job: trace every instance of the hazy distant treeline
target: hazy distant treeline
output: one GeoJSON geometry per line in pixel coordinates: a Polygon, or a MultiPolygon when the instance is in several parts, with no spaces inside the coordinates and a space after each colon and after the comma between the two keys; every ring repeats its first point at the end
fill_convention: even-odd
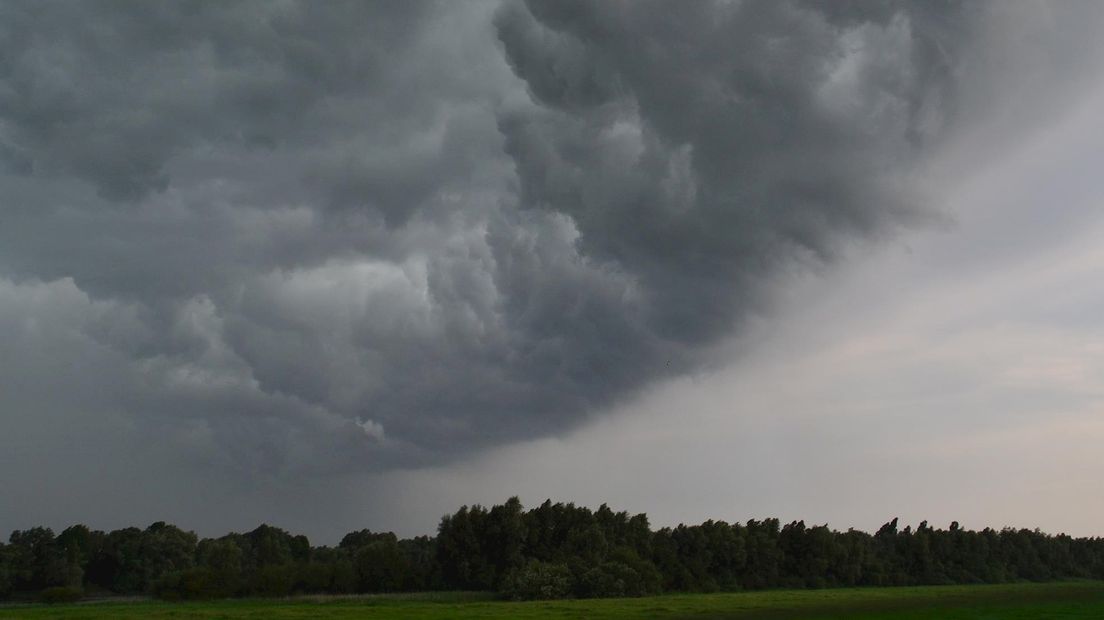
{"type": "Polygon", "coordinates": [[[537,598],[635,596],[670,591],[705,591],[774,588],[973,583],[1104,577],[1104,539],[1048,535],[1035,530],[964,530],[953,522],[947,529],[899,527],[896,518],[872,534],[851,530],[841,532],[799,521],[783,525],[775,518],[732,525],[721,521],[652,530],[645,515],[615,512],[604,505],[597,510],[549,501],[527,512],[515,497],[493,508],[467,507],[442,518],[436,537],[397,538],[394,534],[364,530],[347,534],[336,547],[312,546],[306,537],[263,525],[250,532],[200,540],[196,535],[160,521],[145,529],[127,528],[106,533],[75,524],[57,535],[46,527],[13,532],[7,545],[0,544],[0,597],[68,598],[85,593],[152,594],[167,598],[191,598],[462,589],[494,590],[509,598],[537,598]]]}

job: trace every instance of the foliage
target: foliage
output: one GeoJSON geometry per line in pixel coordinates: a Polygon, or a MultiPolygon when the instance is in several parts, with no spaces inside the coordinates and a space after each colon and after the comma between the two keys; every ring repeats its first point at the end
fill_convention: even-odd
{"type": "Polygon", "coordinates": [[[568,598],[572,591],[572,575],[567,565],[531,560],[524,565],[511,569],[505,576],[501,590],[505,597],[512,600],[541,600],[568,598]]]}
{"type": "Polygon", "coordinates": [[[711,520],[698,525],[651,530],[647,516],[616,512],[604,504],[596,510],[549,501],[526,511],[516,497],[494,507],[466,506],[442,518],[436,537],[397,538],[394,534],[361,530],[347,534],[336,547],[312,547],[308,539],[265,524],[251,531],[198,540],[195,534],[162,522],[104,533],[76,524],[56,536],[51,529],[38,527],[12,533],[8,545],[0,545],[0,597],[26,598],[49,588],[65,587],[126,594],[151,594],[168,599],[205,599],[231,597],[278,597],[301,593],[336,594],[463,590],[495,591],[508,598],[637,597],[664,592],[705,592],[787,588],[968,584],[1104,578],[1104,539],[1048,535],[1036,530],[965,530],[954,522],[946,529],[931,528],[927,522],[901,528],[895,518],[872,535],[851,529],[845,532],[797,521],[783,525],[776,519],[750,520],[742,524],[711,520]]]}
{"type": "Polygon", "coordinates": [[[566,598],[572,595],[572,578],[571,571],[565,564],[555,564],[537,559],[532,559],[524,565],[511,568],[502,581],[501,594],[511,600],[544,600],[566,598]]]}
{"type": "Polygon", "coordinates": [[[69,603],[75,602],[79,600],[83,597],[83,590],[77,587],[63,586],[57,586],[44,589],[39,594],[39,601],[50,604],[69,603]]]}

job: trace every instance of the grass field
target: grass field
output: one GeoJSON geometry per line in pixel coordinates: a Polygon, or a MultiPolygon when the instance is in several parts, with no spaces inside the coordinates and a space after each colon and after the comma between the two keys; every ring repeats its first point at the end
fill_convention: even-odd
{"type": "Polygon", "coordinates": [[[1104,582],[1074,582],[1070,583],[787,591],[717,594],[672,595],[635,599],[580,600],[518,603],[494,601],[480,595],[443,593],[402,596],[372,596],[352,598],[307,598],[284,600],[241,600],[177,603],[156,602],[92,603],[53,606],[37,605],[0,607],[0,618],[120,618],[193,619],[331,618],[488,619],[527,619],[534,618],[614,620],[631,618],[768,620],[801,619],[893,620],[1104,619],[1104,582]]]}

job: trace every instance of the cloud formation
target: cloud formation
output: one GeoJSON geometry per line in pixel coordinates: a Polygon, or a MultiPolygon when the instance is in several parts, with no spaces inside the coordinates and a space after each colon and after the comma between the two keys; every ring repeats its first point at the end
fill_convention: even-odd
{"type": "Polygon", "coordinates": [[[763,302],[762,289],[780,269],[832,261],[840,242],[879,234],[928,215],[916,184],[916,165],[961,114],[963,67],[986,65],[970,42],[991,21],[980,9],[929,3],[716,2],[681,4],[676,20],[665,3],[533,2],[526,3],[8,2],[0,5],[0,300],[0,399],[9,431],[31,428],[32,411],[49,409],[62,420],[108,415],[159,446],[243,476],[298,476],[432,464],[498,444],[565,431],[659,378],[701,369],[714,346],[763,302]]]}

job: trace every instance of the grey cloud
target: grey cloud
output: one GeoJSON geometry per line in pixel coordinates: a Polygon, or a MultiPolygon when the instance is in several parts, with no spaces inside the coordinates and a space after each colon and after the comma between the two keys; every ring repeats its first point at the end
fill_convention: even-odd
{"type": "MultiPolygon", "coordinates": [[[[0,5],[0,209],[0,284],[22,295],[46,289],[66,298],[73,313],[52,316],[50,334],[74,329],[85,336],[49,350],[80,358],[103,379],[91,410],[121,417],[134,433],[214,469],[242,476],[287,478],[438,463],[504,442],[563,432],[662,377],[693,371],[708,363],[710,348],[764,302],[761,289],[780,268],[833,261],[838,245],[926,217],[913,168],[960,118],[961,59],[975,53],[969,39],[988,18],[976,10],[926,3],[697,2],[681,4],[676,20],[662,3],[270,3],[11,2],[0,5]]],[[[81,416],[76,402],[22,382],[6,392],[5,410],[31,410],[46,400],[59,415],[81,416]]],[[[3,371],[31,349],[56,346],[47,332],[0,340],[3,371]]],[[[3,328],[14,330],[42,310],[5,300],[3,328]]],[[[66,386],[80,375],[41,363],[36,381],[66,386]]]]}
{"type": "Polygon", "coordinates": [[[540,104],[502,120],[508,150],[517,161],[524,205],[570,214],[580,227],[582,247],[590,254],[614,262],[640,278],[649,293],[654,332],[676,340],[701,342],[731,327],[755,279],[779,262],[803,253],[828,259],[839,235],[874,232],[917,212],[916,197],[902,175],[916,155],[929,93],[949,88],[946,72],[932,68],[930,47],[947,50],[916,5],[897,5],[869,16],[856,11],[842,19],[843,10],[785,2],[687,3],[673,21],[665,3],[530,2],[525,8],[511,4],[496,16],[506,55],[540,104]]]}
{"type": "Polygon", "coordinates": [[[169,159],[188,148],[210,142],[270,146],[312,137],[310,117],[319,103],[360,91],[368,84],[388,79],[389,55],[404,52],[403,45],[415,37],[421,5],[412,3],[385,8],[364,3],[349,3],[326,10],[313,4],[103,2],[77,5],[50,3],[6,3],[3,9],[3,106],[7,151],[22,155],[23,169],[47,174],[72,175],[92,182],[104,197],[136,199],[151,191],[165,191],[170,180],[165,167],[169,159]]]}

